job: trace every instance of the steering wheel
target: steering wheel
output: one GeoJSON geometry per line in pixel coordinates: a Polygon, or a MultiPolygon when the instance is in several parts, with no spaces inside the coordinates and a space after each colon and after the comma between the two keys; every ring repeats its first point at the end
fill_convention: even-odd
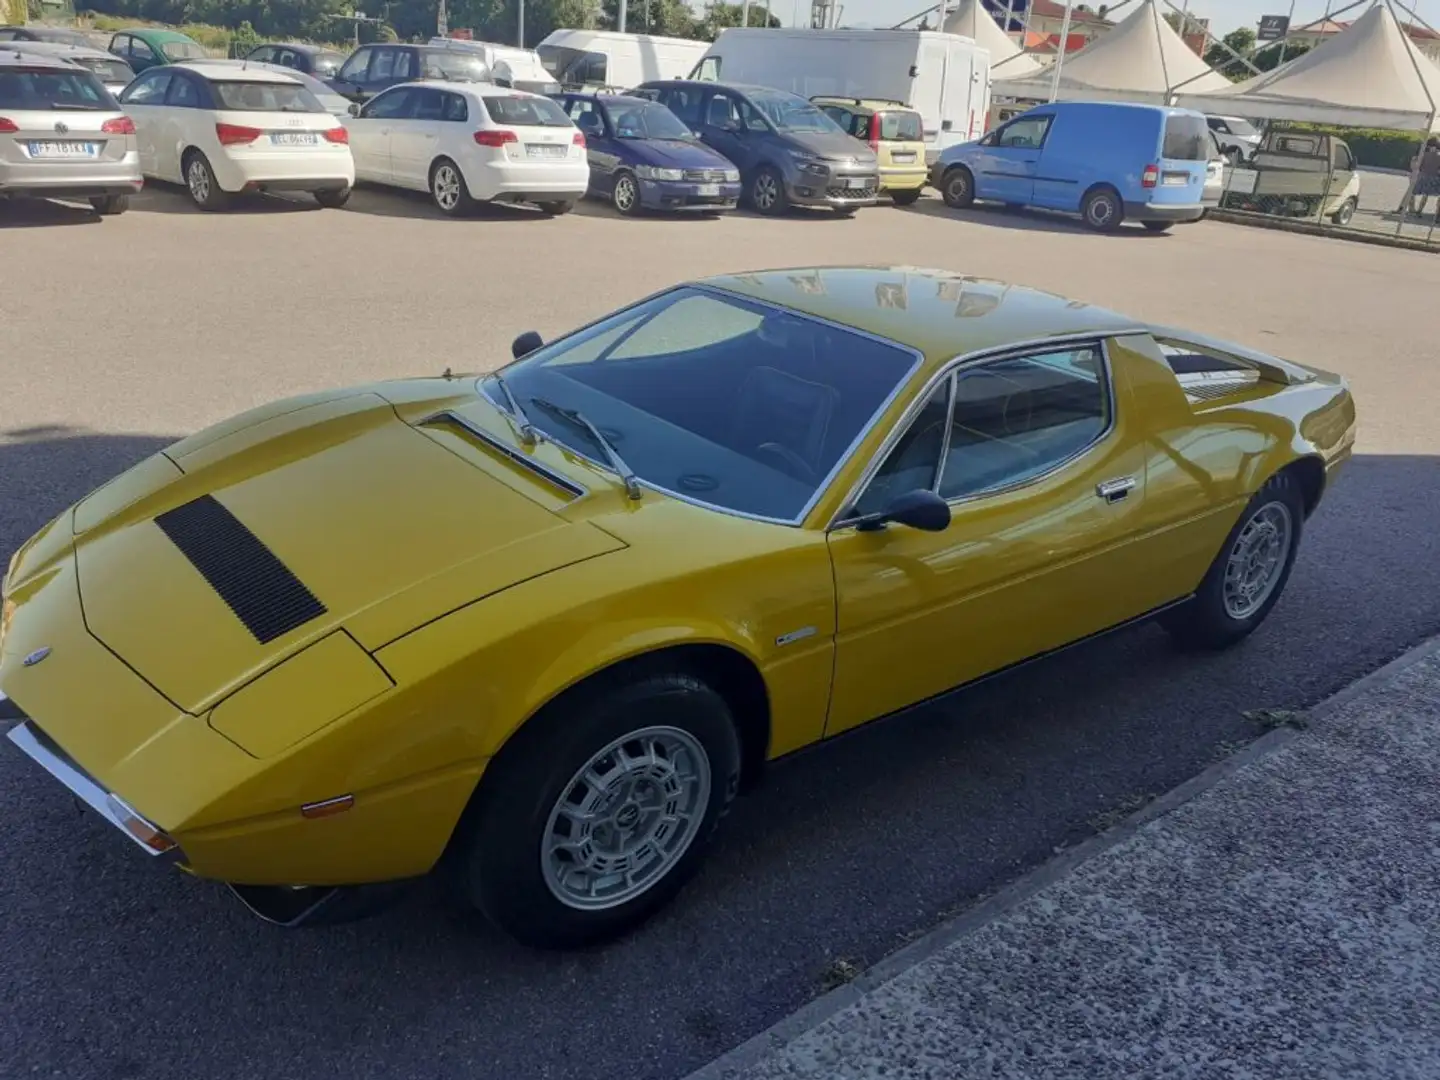
{"type": "Polygon", "coordinates": [[[818,480],[812,467],[802,458],[789,448],[777,442],[772,441],[758,445],[755,451],[756,455],[769,455],[778,460],[783,471],[795,478],[812,484],[818,480]]]}

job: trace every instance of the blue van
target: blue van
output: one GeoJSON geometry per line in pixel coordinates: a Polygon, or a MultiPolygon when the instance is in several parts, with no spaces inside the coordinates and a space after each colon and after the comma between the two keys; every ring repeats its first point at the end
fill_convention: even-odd
{"type": "Polygon", "coordinates": [[[1139,222],[1152,231],[1163,232],[1173,224],[1199,220],[1204,213],[1203,196],[1207,164],[1213,149],[1206,117],[1197,111],[1142,104],[1101,102],[1058,102],[1031,108],[975,141],[946,148],[932,169],[931,181],[951,208],[968,208],[976,199],[1078,214],[1090,229],[1109,233],[1128,220],[1139,222]]]}

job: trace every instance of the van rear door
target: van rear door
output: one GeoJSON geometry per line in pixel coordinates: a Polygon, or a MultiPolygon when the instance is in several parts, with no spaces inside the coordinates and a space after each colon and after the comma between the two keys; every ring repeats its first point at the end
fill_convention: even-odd
{"type": "Polygon", "coordinates": [[[1148,202],[1159,205],[1199,205],[1203,199],[1207,163],[1211,155],[1210,130],[1204,117],[1194,113],[1174,111],[1164,113],[1155,181],[1148,202]]]}
{"type": "Polygon", "coordinates": [[[946,115],[945,106],[949,52],[945,42],[922,36],[918,53],[917,70],[909,97],[909,103],[922,117],[923,137],[929,155],[948,144],[940,141],[942,125],[946,115]]]}

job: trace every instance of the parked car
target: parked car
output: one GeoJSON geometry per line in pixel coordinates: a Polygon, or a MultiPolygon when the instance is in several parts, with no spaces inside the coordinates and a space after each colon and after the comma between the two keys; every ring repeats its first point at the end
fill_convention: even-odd
{"type": "Polygon", "coordinates": [[[491,81],[491,72],[480,55],[461,47],[446,45],[373,44],[362,46],[351,53],[335,76],[327,81],[336,92],[355,102],[363,102],[389,87],[421,79],[446,81],[487,83],[491,81]]]}
{"type": "Polygon", "coordinates": [[[106,51],[87,46],[45,41],[17,41],[4,46],[8,52],[12,50],[64,59],[93,72],[112,95],[118,95],[134,77],[134,72],[126,62],[106,51]]]}
{"type": "Polygon", "coordinates": [[[788,92],[769,88],[705,81],[675,80],[646,82],[635,95],[651,97],[665,105],[706,143],[740,168],[745,201],[762,214],[779,214],[794,206],[828,207],[845,217],[878,201],[878,161],[874,152],[860,145],[810,101],[788,92]]]}
{"type": "Polygon", "coordinates": [[[1206,211],[1220,206],[1226,187],[1228,161],[1227,156],[1213,129],[1210,131],[1211,149],[1211,156],[1206,165],[1206,174],[1202,196],[1202,203],[1206,211]]]}
{"type": "Polygon", "coordinates": [[[147,177],[185,185],[194,203],[204,211],[224,210],[234,194],[264,191],[308,191],[324,207],[340,207],[347,201],[356,176],[345,127],[291,74],[229,64],[186,63],[154,68],[139,75],[121,96],[120,103],[134,121],[138,132],[141,167],[147,177]]]}
{"type": "Polygon", "coordinates": [[[346,121],[359,180],[429,192],[438,210],[453,217],[471,212],[478,202],[533,203],[550,216],[567,213],[585,193],[589,178],[584,137],[556,103],[546,97],[484,83],[429,81],[392,87],[353,109],[353,116],[346,121]]]}
{"type": "Polygon", "coordinates": [[[1126,221],[1138,221],[1151,231],[1164,232],[1174,224],[1196,221],[1203,215],[1202,197],[1211,144],[1203,114],[1190,110],[1140,104],[1074,101],[1053,103],[1028,110],[980,139],[945,150],[932,171],[932,182],[950,207],[968,208],[976,199],[1076,214],[1094,231],[1110,232],[1126,221]]]}
{"type": "Polygon", "coordinates": [[[86,199],[101,216],[117,215],[128,208],[130,195],[140,191],[143,185],[134,124],[92,72],[66,60],[7,48],[0,55],[0,197],[21,196],[86,199]]]}
{"type": "Polygon", "coordinates": [[[346,54],[320,45],[292,42],[260,44],[246,53],[244,60],[273,64],[292,69],[321,79],[334,77],[346,59],[346,54]]]}
{"type": "Polygon", "coordinates": [[[889,196],[897,206],[908,206],[918,200],[929,178],[920,113],[898,101],[885,101],[820,96],[810,99],[846,132],[866,143],[878,158],[880,196],[889,196]]]}
{"type": "Polygon", "coordinates": [[[553,95],[561,91],[560,85],[546,69],[535,51],[492,42],[436,36],[430,39],[431,44],[442,45],[448,48],[468,50],[479,56],[489,70],[496,84],[533,93],[553,95]]]}
{"type": "Polygon", "coordinates": [[[1247,163],[1248,183],[1228,190],[1224,200],[1225,207],[1283,216],[1313,219],[1328,218],[1335,224],[1348,225],[1357,209],[1361,191],[1361,176],[1353,153],[1345,141],[1330,133],[1278,129],[1269,131],[1247,163]]]}
{"type": "Polygon", "coordinates": [[[0,42],[45,42],[88,47],[92,44],[89,38],[78,30],[35,24],[29,25],[10,25],[0,26],[0,42]]]}
{"type": "Polygon", "coordinates": [[[206,58],[208,54],[199,43],[177,31],[145,27],[128,29],[114,34],[110,42],[109,51],[127,62],[137,74],[153,67],[181,60],[206,58]]]}
{"type": "MultiPolygon", "coordinates": [[[[755,271],[674,285],[546,344],[529,331],[511,345],[516,361],[482,377],[378,382],[265,405],[165,447],[58,517],[17,552],[8,569],[0,677],[14,746],[56,779],[55,807],[75,796],[114,827],[114,842],[225,883],[254,911],[285,925],[322,921],[442,864],[460,896],[528,945],[570,948],[615,938],[662,909],[699,867],[732,798],[762,775],[766,762],[1112,629],[1155,617],[1183,649],[1231,647],[1259,629],[1281,599],[1310,519],[1354,450],[1356,409],[1345,379],[1261,352],[1005,283],[910,268],[841,267],[755,271]],[[908,288],[908,303],[876,303],[876,297],[908,288]],[[983,302],[954,318],[967,292],[983,302]]],[[[25,787],[10,790],[6,812],[23,821],[25,787]]],[[[109,864],[96,888],[122,888],[109,864]]]]}
{"type": "Polygon", "coordinates": [[[244,67],[254,70],[264,70],[289,76],[297,81],[314,95],[331,115],[342,118],[348,116],[351,102],[334,91],[329,84],[316,77],[282,65],[255,61],[250,59],[207,59],[197,61],[178,61],[183,65],[199,64],[244,67]]]}
{"type": "Polygon", "coordinates": [[[644,210],[709,211],[732,209],[737,203],[741,190],[739,170],[728,160],[708,147],[665,106],[653,100],[619,95],[565,94],[557,99],[585,137],[590,173],[588,194],[609,200],[619,213],[631,216],[644,210]]]}
{"type": "Polygon", "coordinates": [[[1238,117],[1206,115],[1208,127],[1218,136],[1223,154],[1232,166],[1248,161],[1260,144],[1262,136],[1260,131],[1246,119],[1238,117]]]}

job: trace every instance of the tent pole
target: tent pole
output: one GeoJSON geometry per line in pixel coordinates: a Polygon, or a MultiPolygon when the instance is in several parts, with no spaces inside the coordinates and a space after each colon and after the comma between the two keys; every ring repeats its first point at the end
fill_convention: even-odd
{"type": "MultiPolygon", "coordinates": [[[[1152,7],[1154,16],[1157,45],[1165,88],[1163,105],[1170,106],[1172,99],[1172,89],[1169,80],[1168,66],[1165,60],[1164,43],[1162,25],[1163,20],[1157,5],[1152,7]]],[[[1186,8],[1182,15],[1182,26],[1184,17],[1188,17],[1188,0],[1185,0],[1186,8]]]]}
{"type": "Polygon", "coordinates": [[[1049,100],[1050,104],[1056,101],[1058,94],[1062,68],[1067,46],[1072,14],[1072,0],[1066,0],[1062,24],[1060,45],[1052,76],[1049,100]]]}
{"type": "MultiPolygon", "coordinates": [[[[1222,39],[1218,38],[1207,29],[1205,35],[1207,43],[1220,46],[1235,59],[1246,65],[1253,74],[1261,74],[1258,68],[1245,56],[1228,46],[1222,39]]],[[[1183,15],[1184,13],[1170,0],[1165,0],[1167,6],[1183,15]]],[[[1201,76],[1197,75],[1182,82],[1179,86],[1185,85],[1201,76]]]]}
{"type": "MultiPolygon", "coordinates": [[[[1276,66],[1276,68],[1283,66],[1286,47],[1286,39],[1282,36],[1279,55],[1276,66]]],[[[1293,21],[1295,6],[1295,0],[1291,0],[1289,11],[1287,17],[1287,37],[1290,23],[1293,21]]]]}

